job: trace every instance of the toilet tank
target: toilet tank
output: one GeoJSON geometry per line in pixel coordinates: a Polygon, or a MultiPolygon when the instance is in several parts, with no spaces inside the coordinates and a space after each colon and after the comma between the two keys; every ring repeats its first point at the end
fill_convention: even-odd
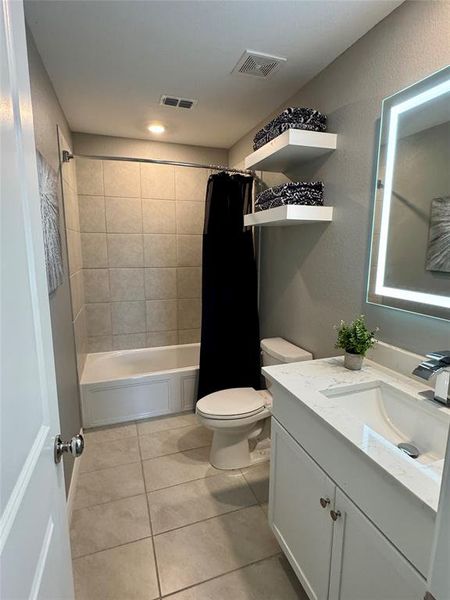
{"type": "Polygon", "coordinates": [[[312,360],[313,356],[311,353],[287,341],[280,337],[261,339],[262,362],[263,366],[267,366],[279,364],[303,361],[312,360]]]}

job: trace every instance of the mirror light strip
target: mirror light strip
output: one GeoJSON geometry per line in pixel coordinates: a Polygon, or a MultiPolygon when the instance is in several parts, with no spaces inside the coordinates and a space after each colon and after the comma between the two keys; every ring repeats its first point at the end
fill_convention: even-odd
{"type": "Polygon", "coordinates": [[[446,308],[450,308],[450,297],[413,291],[404,289],[389,287],[384,285],[386,265],[390,213],[395,160],[397,141],[398,117],[402,113],[418,106],[450,91],[450,79],[391,108],[386,161],[386,168],[383,199],[378,256],[375,290],[375,294],[446,308]]]}

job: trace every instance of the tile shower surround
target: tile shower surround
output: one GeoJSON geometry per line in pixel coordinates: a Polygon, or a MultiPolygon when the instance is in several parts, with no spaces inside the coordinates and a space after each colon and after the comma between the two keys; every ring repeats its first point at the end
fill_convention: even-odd
{"type": "Polygon", "coordinates": [[[93,352],[195,342],[200,338],[201,253],[206,185],[210,170],[133,162],[76,158],[88,344],[88,351],[93,352]]]}

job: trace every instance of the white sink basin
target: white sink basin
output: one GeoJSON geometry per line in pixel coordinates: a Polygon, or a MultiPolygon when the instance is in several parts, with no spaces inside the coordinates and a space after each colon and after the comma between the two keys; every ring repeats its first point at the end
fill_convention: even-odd
{"type": "Polygon", "coordinates": [[[369,383],[324,390],[320,393],[339,402],[340,406],[360,420],[365,424],[368,444],[375,436],[379,441],[380,437],[395,445],[404,442],[413,444],[419,451],[418,461],[422,463],[428,463],[443,459],[445,454],[449,423],[448,417],[441,412],[438,405],[415,397],[381,381],[377,381],[369,383]]]}

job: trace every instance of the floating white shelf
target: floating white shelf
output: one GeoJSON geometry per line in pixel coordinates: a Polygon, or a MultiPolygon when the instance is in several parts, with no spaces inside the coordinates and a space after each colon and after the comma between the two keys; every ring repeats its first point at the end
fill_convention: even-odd
{"type": "Polygon", "coordinates": [[[336,149],[337,134],[329,133],[325,133],[303,130],[289,129],[245,158],[245,168],[249,169],[276,172],[283,172],[294,166],[322,155],[330,152],[336,149]]]}
{"type": "Polygon", "coordinates": [[[249,214],[244,216],[244,226],[291,226],[310,223],[328,222],[332,221],[333,211],[333,207],[323,206],[312,206],[286,205],[249,214]]]}

